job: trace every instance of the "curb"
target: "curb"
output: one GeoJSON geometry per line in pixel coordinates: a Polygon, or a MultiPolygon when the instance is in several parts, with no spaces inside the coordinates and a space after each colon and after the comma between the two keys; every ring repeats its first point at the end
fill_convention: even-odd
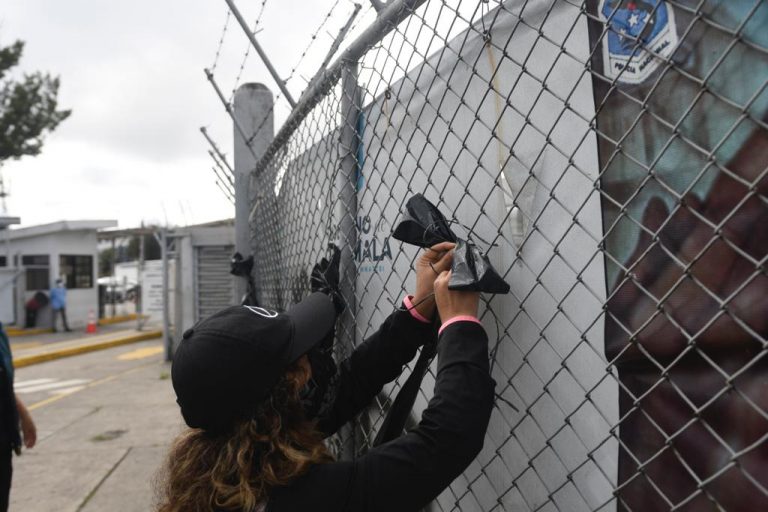
{"type": "MultiPolygon", "coordinates": [[[[18,337],[52,333],[54,332],[52,328],[24,328],[6,327],[6,334],[10,337],[18,337]]],[[[97,320],[97,325],[108,325],[137,320],[138,316],[135,314],[129,314],[112,317],[106,317],[97,320]]],[[[150,315],[144,315],[144,318],[148,318],[150,315]]]]}
{"type": "Polygon", "coordinates": [[[28,329],[6,328],[6,334],[10,337],[18,337],[50,333],[54,332],[52,328],[32,328],[28,329]]]}
{"type": "MultiPolygon", "coordinates": [[[[138,315],[134,314],[128,314],[112,317],[106,317],[98,319],[97,322],[98,325],[109,325],[117,323],[120,323],[137,320],[138,315]]],[[[143,315],[144,318],[148,318],[148,315],[143,315]]]]}
{"type": "Polygon", "coordinates": [[[116,339],[92,343],[85,343],[81,345],[73,346],[47,352],[14,358],[13,362],[14,368],[20,368],[58,359],[69,357],[119,346],[162,337],[162,330],[156,330],[136,334],[116,339]]]}

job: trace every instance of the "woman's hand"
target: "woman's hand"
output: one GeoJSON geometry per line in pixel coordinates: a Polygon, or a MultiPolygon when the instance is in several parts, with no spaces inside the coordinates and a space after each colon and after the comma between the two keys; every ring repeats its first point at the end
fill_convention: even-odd
{"type": "Polygon", "coordinates": [[[28,410],[23,403],[23,402],[16,397],[16,403],[20,421],[24,445],[28,449],[32,448],[36,445],[37,437],[36,427],[28,410]]]}
{"type": "Polygon", "coordinates": [[[466,316],[477,317],[479,304],[480,293],[467,291],[451,290],[448,287],[451,275],[451,271],[447,270],[440,273],[434,283],[434,289],[437,308],[442,322],[444,322],[458,316],[466,316]]]}
{"type": "Polygon", "coordinates": [[[425,318],[431,319],[435,310],[435,301],[429,296],[433,293],[435,280],[442,271],[450,269],[452,262],[454,243],[450,242],[442,242],[431,247],[425,250],[418,259],[415,266],[416,274],[416,290],[412,301],[418,313],[425,318]]]}

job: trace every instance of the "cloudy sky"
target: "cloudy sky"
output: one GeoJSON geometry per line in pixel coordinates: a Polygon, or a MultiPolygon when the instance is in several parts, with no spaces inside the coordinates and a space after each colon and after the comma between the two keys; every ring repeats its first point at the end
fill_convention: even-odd
{"type": "MultiPolygon", "coordinates": [[[[234,216],[234,209],[215,184],[207,145],[198,128],[205,125],[231,161],[232,125],[202,70],[212,66],[228,10],[224,0],[134,0],[128,3],[91,0],[5,0],[0,5],[0,45],[6,46],[19,38],[27,43],[20,71],[47,71],[61,77],[60,104],[74,112],[47,140],[42,155],[8,162],[2,170],[11,195],[8,199],[8,213],[21,217],[23,226],[68,219],[116,219],[121,227],[133,227],[143,222],[177,225],[191,224],[234,216]]],[[[353,11],[353,2],[344,0],[236,0],[245,18],[253,22],[264,7],[258,38],[282,76],[288,76],[328,12],[333,12],[288,85],[296,98],[306,84],[299,75],[311,76],[329,47],[331,39],[353,11]]],[[[240,28],[231,17],[216,69],[216,78],[224,91],[232,91],[248,44],[240,28]]],[[[246,62],[240,82],[262,82],[278,90],[253,51],[246,62]]],[[[369,23],[374,14],[365,1],[356,34],[369,23]]],[[[284,100],[278,99],[277,128],[289,111],[284,100]]]]}

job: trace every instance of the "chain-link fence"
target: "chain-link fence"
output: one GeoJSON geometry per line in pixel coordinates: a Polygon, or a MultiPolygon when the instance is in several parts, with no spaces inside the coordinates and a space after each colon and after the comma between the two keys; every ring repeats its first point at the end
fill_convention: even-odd
{"type": "MultiPolygon", "coordinates": [[[[491,359],[498,397],[481,456],[431,506],[431,510],[768,510],[768,277],[765,269],[768,239],[768,3],[760,1],[668,0],[515,0],[506,2],[394,1],[338,61],[314,81],[253,172],[251,225],[258,299],[262,305],[283,308],[308,293],[310,271],[334,242],[342,248],[341,288],[348,305],[338,328],[339,353],[344,355],[373,332],[413,286],[416,250],[393,239],[390,234],[408,197],[421,192],[454,221],[455,230],[481,247],[512,288],[510,294],[484,297],[481,317],[492,343],[491,359]]],[[[347,456],[366,450],[400,385],[395,382],[345,436],[347,456]]],[[[434,374],[428,373],[412,416],[417,421],[432,392],[434,374]]]]}

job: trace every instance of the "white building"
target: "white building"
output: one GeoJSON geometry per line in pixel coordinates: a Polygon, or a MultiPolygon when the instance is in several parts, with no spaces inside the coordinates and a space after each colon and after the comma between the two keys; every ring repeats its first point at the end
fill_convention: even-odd
{"type": "MultiPolygon", "coordinates": [[[[97,230],[118,226],[115,220],[83,220],[79,221],[61,221],[40,225],[8,230],[0,234],[0,321],[22,327],[25,319],[24,304],[38,291],[48,293],[58,277],[63,279],[68,289],[66,311],[70,328],[85,327],[90,312],[98,313],[97,269],[98,265],[97,230]]],[[[48,327],[52,325],[50,304],[39,311],[36,327],[48,327]]]]}

